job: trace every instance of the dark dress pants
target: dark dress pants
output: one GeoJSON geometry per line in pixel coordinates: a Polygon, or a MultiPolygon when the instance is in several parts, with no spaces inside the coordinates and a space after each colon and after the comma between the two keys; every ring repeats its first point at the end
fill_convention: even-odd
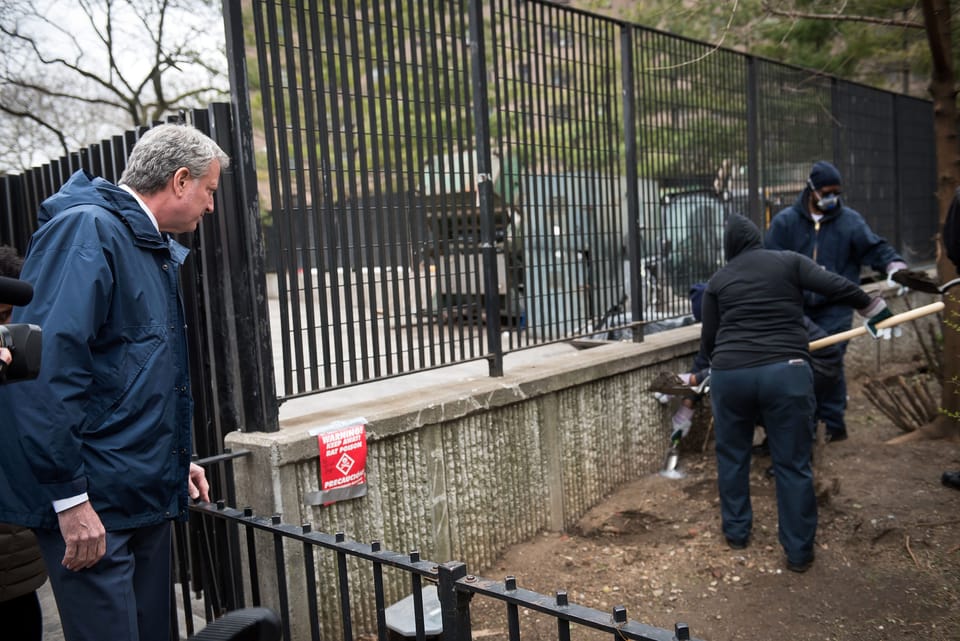
{"type": "Polygon", "coordinates": [[[811,429],[815,407],[812,370],[806,361],[790,361],[749,368],[726,370],[713,369],[711,376],[711,399],[715,426],[718,479],[723,533],[729,541],[744,542],[750,537],[753,516],[750,498],[750,469],[754,428],[759,423],[765,426],[776,482],[779,540],[790,562],[800,564],[812,558],[817,521],[817,509],[810,458],[812,447],[811,429]]]}
{"type": "Polygon", "coordinates": [[[106,532],[106,555],[93,568],[77,571],[66,570],[61,563],[66,548],[60,530],[34,529],[41,548],[61,618],[65,641],[170,641],[171,525],[167,520],[160,524],[134,529],[106,532]]]}

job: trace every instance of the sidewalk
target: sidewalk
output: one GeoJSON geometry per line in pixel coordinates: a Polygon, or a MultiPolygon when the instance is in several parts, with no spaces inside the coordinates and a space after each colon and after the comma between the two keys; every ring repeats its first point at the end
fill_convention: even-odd
{"type": "Polygon", "coordinates": [[[48,580],[37,591],[41,606],[43,617],[43,641],[63,641],[64,638],[61,627],[56,603],[48,580]]]}

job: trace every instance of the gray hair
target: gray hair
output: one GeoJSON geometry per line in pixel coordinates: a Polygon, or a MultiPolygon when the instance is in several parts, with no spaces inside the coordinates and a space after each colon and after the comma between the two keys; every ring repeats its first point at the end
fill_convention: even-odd
{"type": "Polygon", "coordinates": [[[221,171],[229,166],[229,157],[213,140],[192,126],[181,124],[162,124],[149,129],[135,144],[119,182],[144,195],[150,195],[162,190],[176,171],[182,167],[187,168],[192,176],[199,177],[205,174],[214,160],[219,160],[221,171]]]}

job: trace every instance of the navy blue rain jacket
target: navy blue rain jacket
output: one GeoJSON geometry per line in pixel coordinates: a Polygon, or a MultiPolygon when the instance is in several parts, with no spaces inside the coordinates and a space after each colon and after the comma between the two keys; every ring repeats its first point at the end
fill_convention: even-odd
{"type": "Polygon", "coordinates": [[[20,278],[34,285],[34,301],[14,312],[13,322],[39,324],[44,336],[40,378],[0,386],[3,446],[0,450],[0,521],[35,527],[57,527],[57,518],[50,502],[86,492],[107,530],[139,527],[186,516],[192,411],[184,314],[177,278],[188,250],[159,232],[132,195],[108,182],[79,171],[61,189],[41,205],[39,230],[33,235],[20,278]]]}
{"type": "MultiPolygon", "coordinates": [[[[764,240],[764,247],[773,250],[791,250],[808,256],[831,272],[838,274],[859,285],[861,266],[866,265],[883,274],[890,263],[903,260],[887,241],[873,232],[860,213],[842,204],[835,211],[825,214],[817,226],[806,206],[811,192],[808,186],[801,193],[793,205],[779,212],[772,220],[764,240]]],[[[850,328],[850,307],[836,302],[831,303],[821,295],[808,292],[805,296],[805,312],[830,333],[850,328]]]]}

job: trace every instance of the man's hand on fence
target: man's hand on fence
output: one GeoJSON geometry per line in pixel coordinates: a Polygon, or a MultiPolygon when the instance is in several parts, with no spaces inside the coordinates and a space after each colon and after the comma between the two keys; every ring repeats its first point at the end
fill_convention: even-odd
{"type": "Polygon", "coordinates": [[[209,484],[205,477],[205,471],[203,467],[191,462],[188,483],[188,494],[191,499],[199,499],[205,502],[209,502],[209,484]]]}

